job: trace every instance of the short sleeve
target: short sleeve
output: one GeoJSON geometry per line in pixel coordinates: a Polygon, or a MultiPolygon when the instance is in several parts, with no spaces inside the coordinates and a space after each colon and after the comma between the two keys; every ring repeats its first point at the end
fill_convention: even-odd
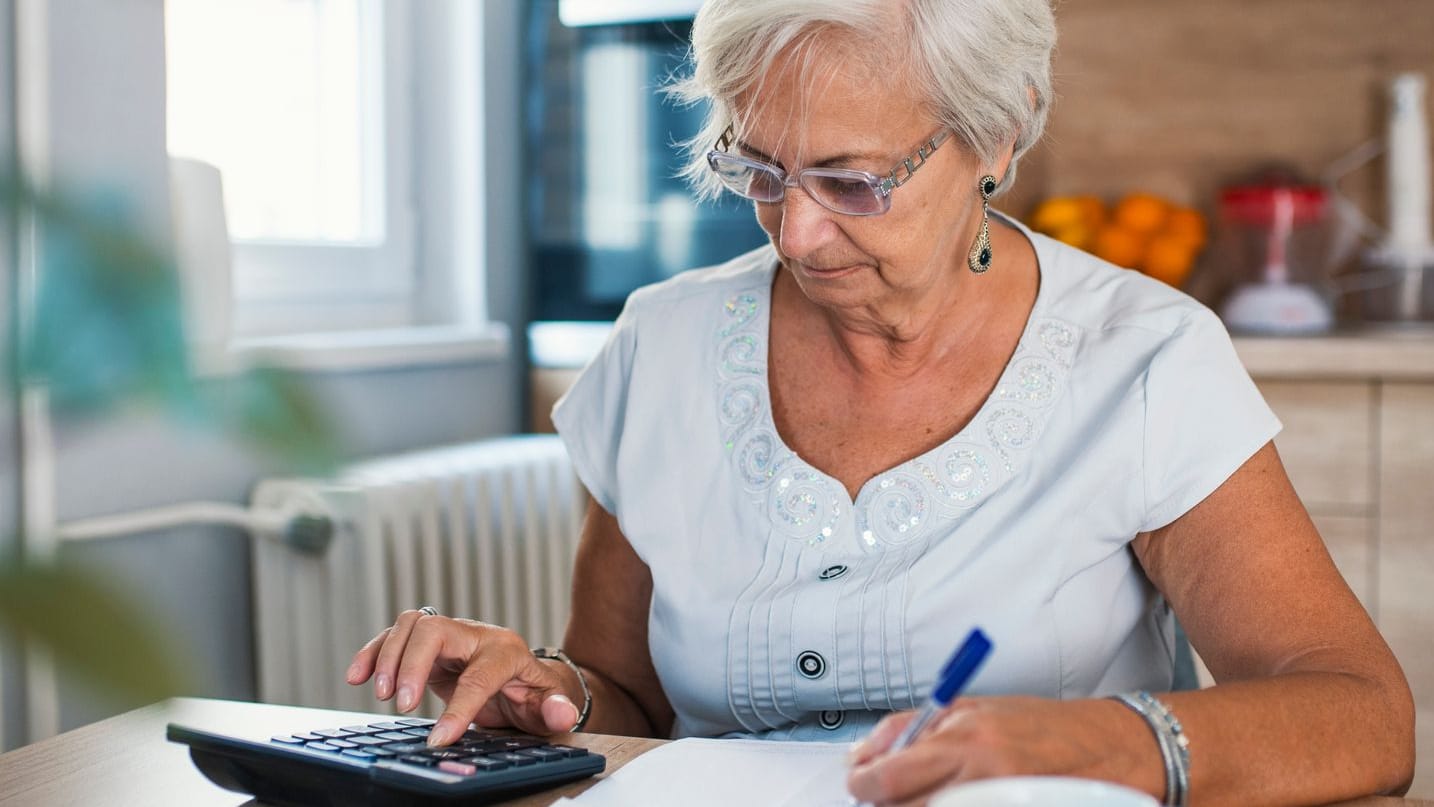
{"type": "Polygon", "coordinates": [[[1202,307],[1192,312],[1152,358],[1145,377],[1145,429],[1143,451],[1145,518],[1141,531],[1151,531],[1169,524],[1201,502],[1279,432],[1281,426],[1240,361],[1223,323],[1209,310],[1202,307]]]}
{"type": "Polygon", "coordinates": [[[578,476],[597,503],[610,513],[616,515],[618,453],[626,420],[632,365],[636,348],[636,329],[630,301],[615,323],[613,330],[603,348],[581,373],[570,389],[555,405],[552,416],[553,423],[564,443],[578,476]]]}

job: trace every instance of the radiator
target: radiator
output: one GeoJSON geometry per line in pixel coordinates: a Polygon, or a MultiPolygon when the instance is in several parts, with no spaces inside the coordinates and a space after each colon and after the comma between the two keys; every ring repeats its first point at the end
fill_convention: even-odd
{"type": "MultiPolygon", "coordinates": [[[[574,474],[562,443],[556,436],[520,436],[382,458],[347,467],[330,479],[269,479],[257,486],[252,501],[254,508],[330,513],[337,532],[323,553],[305,552],[275,541],[253,541],[253,587],[259,698],[265,702],[368,711],[383,709],[373,700],[371,687],[347,686],[343,676],[354,652],[403,610],[431,604],[443,614],[468,617],[514,628],[534,646],[560,643],[568,615],[573,558],[586,497],[574,474]]],[[[422,710],[433,714],[438,702],[429,694],[422,710]]]]}

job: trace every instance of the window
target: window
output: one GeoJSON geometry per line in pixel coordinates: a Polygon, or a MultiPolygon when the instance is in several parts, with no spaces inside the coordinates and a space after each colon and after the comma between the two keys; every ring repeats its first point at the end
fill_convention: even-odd
{"type": "Polygon", "coordinates": [[[197,158],[220,168],[233,257],[234,330],[238,336],[409,325],[418,320],[413,165],[410,147],[415,111],[410,92],[413,77],[409,33],[415,4],[364,0],[166,0],[167,124],[170,154],[197,158]]]}

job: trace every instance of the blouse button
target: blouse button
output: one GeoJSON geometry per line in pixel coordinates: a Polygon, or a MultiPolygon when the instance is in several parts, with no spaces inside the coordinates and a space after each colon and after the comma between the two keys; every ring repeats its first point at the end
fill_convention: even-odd
{"type": "Polygon", "coordinates": [[[844,722],[844,712],[839,710],[824,710],[819,713],[819,724],[826,730],[833,731],[841,727],[844,722]]]}
{"type": "Polygon", "coordinates": [[[819,579],[825,581],[836,579],[846,574],[849,570],[847,566],[843,564],[837,564],[828,567],[820,572],[819,579]]]}
{"type": "Polygon", "coordinates": [[[822,656],[813,651],[804,651],[797,657],[797,667],[799,672],[808,679],[818,679],[825,673],[825,662],[822,656]]]}

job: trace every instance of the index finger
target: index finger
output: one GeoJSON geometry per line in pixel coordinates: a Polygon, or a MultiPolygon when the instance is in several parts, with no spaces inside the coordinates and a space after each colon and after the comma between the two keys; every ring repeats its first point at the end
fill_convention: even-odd
{"type": "Polygon", "coordinates": [[[483,654],[480,650],[475,652],[456,682],[452,696],[448,701],[444,711],[430,731],[427,743],[431,746],[446,745],[457,739],[477,717],[479,713],[513,677],[515,671],[500,663],[481,664],[483,654]]]}
{"type": "Polygon", "coordinates": [[[867,737],[857,744],[848,754],[848,763],[853,767],[867,762],[885,753],[911,720],[915,719],[916,712],[903,712],[887,716],[882,719],[867,737]]]}

